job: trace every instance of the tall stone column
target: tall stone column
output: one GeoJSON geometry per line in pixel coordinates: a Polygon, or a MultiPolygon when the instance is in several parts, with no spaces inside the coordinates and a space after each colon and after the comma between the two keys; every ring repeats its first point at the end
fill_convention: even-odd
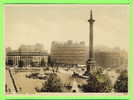
{"type": "Polygon", "coordinates": [[[91,69],[95,66],[95,60],[94,56],[93,43],[93,25],[95,21],[93,18],[92,11],[91,9],[90,14],[90,19],[88,21],[90,25],[89,28],[90,28],[89,39],[89,57],[87,61],[87,72],[89,73],[91,69]]]}

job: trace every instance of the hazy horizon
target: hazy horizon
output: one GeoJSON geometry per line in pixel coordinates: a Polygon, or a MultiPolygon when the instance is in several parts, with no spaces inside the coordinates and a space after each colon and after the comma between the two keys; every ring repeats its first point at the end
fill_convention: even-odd
{"type": "Polygon", "coordinates": [[[127,52],[129,49],[129,20],[130,16],[129,11],[129,6],[127,5],[74,5],[59,5],[55,4],[33,5],[24,5],[21,4],[17,5],[6,5],[5,10],[5,47],[9,46],[14,49],[17,49],[20,45],[24,44],[29,45],[33,45],[37,43],[40,43],[44,45],[45,49],[50,50],[50,45],[52,41],[63,41],[72,40],[76,42],[85,41],[86,45],[90,44],[89,43],[89,25],[88,20],[90,16],[90,11],[92,8],[93,14],[93,18],[96,20],[94,24],[94,46],[100,45],[104,45],[111,48],[116,47],[120,47],[121,49],[125,49],[127,52]]]}

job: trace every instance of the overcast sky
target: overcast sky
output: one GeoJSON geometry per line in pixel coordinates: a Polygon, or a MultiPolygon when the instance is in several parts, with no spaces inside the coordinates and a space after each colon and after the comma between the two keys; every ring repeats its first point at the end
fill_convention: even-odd
{"type": "Polygon", "coordinates": [[[128,50],[129,38],[129,17],[130,19],[129,11],[129,7],[126,5],[114,5],[116,6],[110,5],[58,5],[50,5],[46,4],[42,5],[6,5],[5,10],[5,46],[7,47],[9,46],[13,48],[11,49],[17,49],[21,44],[25,44],[30,45],[38,43],[42,43],[47,50],[50,50],[50,45],[52,41],[62,41],[73,40],[78,42],[79,41],[85,41],[88,46],[89,42],[89,24],[87,20],[89,19],[90,11],[92,8],[94,20],[95,19],[96,20],[94,24],[94,45],[103,45],[111,47],[118,46],[122,48],[123,49],[128,50]]]}

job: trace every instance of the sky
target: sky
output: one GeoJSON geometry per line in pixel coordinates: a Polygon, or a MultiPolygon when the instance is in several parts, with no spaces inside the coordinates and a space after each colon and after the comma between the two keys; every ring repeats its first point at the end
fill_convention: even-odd
{"type": "Polygon", "coordinates": [[[67,5],[59,4],[40,4],[28,5],[30,4],[24,5],[26,4],[13,5],[9,4],[11,5],[6,5],[4,10],[4,21],[5,43],[5,47],[9,46],[13,49],[17,49],[19,46],[23,44],[28,45],[33,45],[37,43],[40,43],[44,45],[45,49],[49,51],[51,46],[51,42],[54,41],[63,41],[72,40],[76,42],[85,41],[87,46],[89,43],[89,25],[88,20],[90,17],[90,10],[92,10],[95,21],[93,31],[94,29],[94,46],[101,45],[112,47],[118,46],[122,49],[124,49],[128,51],[129,47],[129,26],[130,19],[129,6],[127,5],[93,5],[65,4],[67,5]]]}

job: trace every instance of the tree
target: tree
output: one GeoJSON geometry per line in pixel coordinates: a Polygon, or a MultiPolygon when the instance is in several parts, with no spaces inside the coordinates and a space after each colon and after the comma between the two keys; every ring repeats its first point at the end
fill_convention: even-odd
{"type": "Polygon", "coordinates": [[[8,60],[8,65],[11,66],[13,65],[13,60],[8,60]]]}
{"type": "Polygon", "coordinates": [[[46,62],[45,64],[44,58],[42,59],[41,60],[41,66],[45,66],[46,62]]]}
{"type": "Polygon", "coordinates": [[[52,57],[48,56],[48,62],[47,62],[50,67],[51,65],[51,58],[52,57]]]}
{"type": "Polygon", "coordinates": [[[53,73],[51,74],[50,75],[48,79],[44,84],[43,82],[43,86],[40,91],[43,92],[62,92],[63,90],[63,86],[58,76],[56,75],[58,74],[53,73]]]}
{"type": "Polygon", "coordinates": [[[120,75],[117,80],[114,86],[115,91],[118,92],[128,92],[128,78],[127,71],[122,71],[120,74],[120,75]]]}
{"type": "Polygon", "coordinates": [[[23,67],[24,65],[24,61],[20,60],[18,66],[19,67],[23,67]]]}
{"type": "Polygon", "coordinates": [[[99,93],[106,92],[111,92],[112,88],[112,85],[108,77],[108,76],[105,75],[101,73],[101,70],[97,70],[97,71],[93,73],[89,73],[89,78],[87,82],[87,84],[83,85],[82,88],[84,92],[101,92],[99,93]]]}

